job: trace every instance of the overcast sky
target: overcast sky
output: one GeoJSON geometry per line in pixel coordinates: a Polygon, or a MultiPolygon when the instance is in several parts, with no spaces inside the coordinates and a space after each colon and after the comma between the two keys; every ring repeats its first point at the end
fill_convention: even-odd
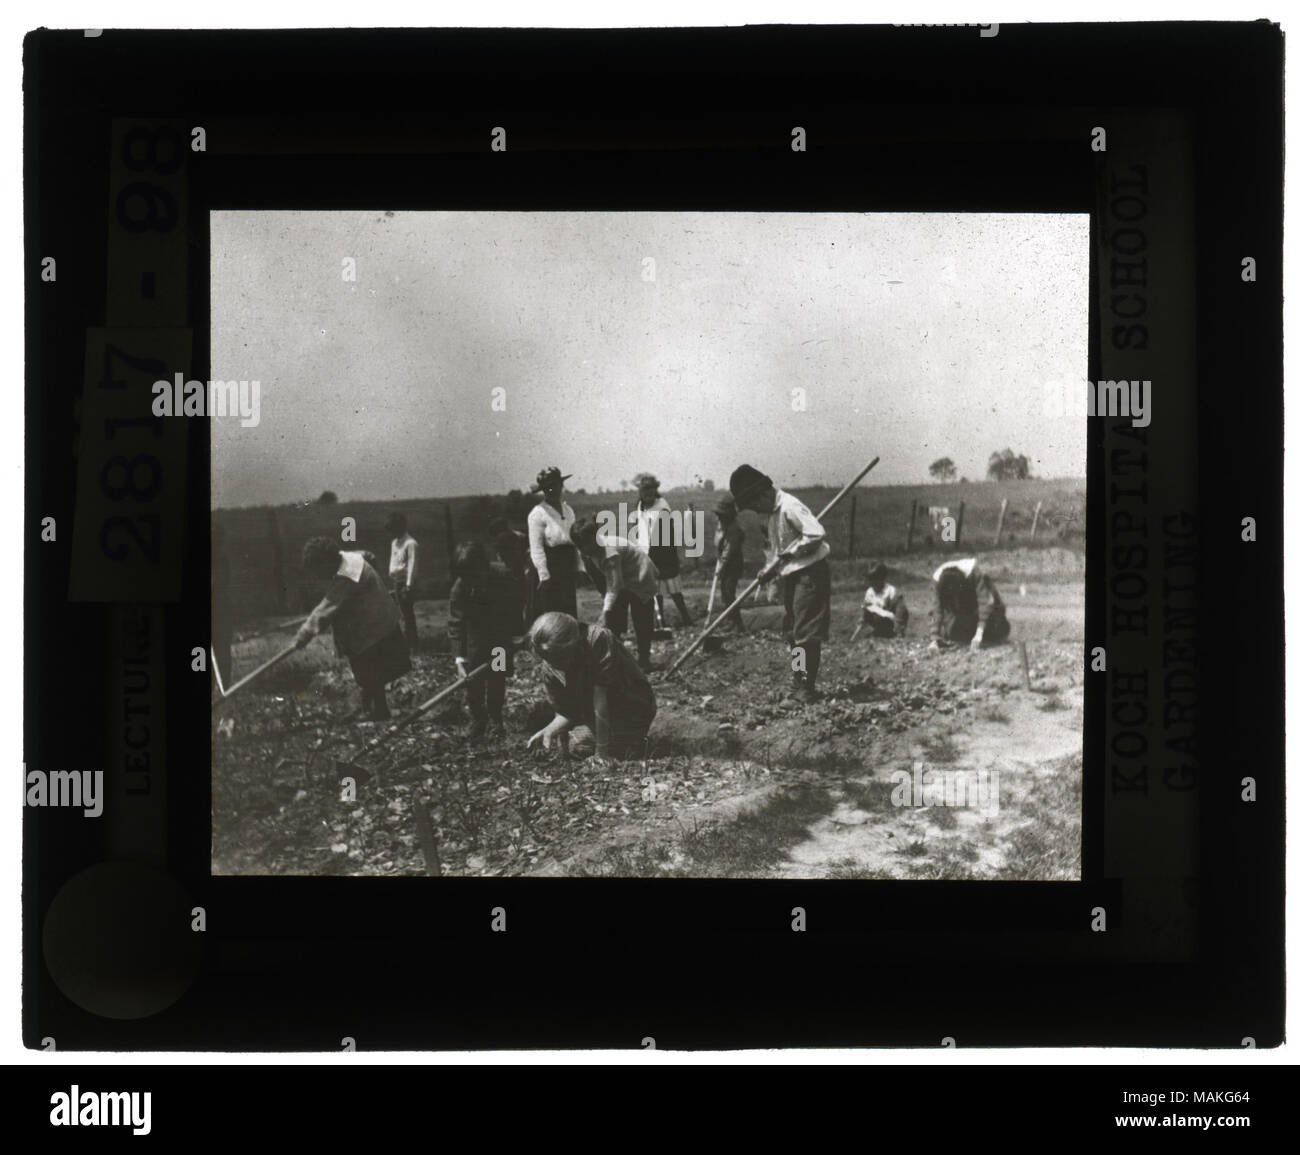
{"type": "Polygon", "coordinates": [[[651,470],[667,488],[710,478],[723,487],[736,464],[748,461],[789,486],[842,483],[878,454],[872,484],[921,482],[935,458],[948,455],[970,479],[984,478],[989,454],[1006,446],[1029,457],[1036,476],[1081,477],[1085,470],[1084,419],[1044,420],[1043,383],[1086,379],[1088,223],[1084,215],[952,214],[372,212],[217,212],[212,214],[212,371],[215,379],[259,379],[262,421],[249,429],[232,419],[212,421],[214,507],[304,501],[332,488],[344,500],[433,497],[527,489],[542,465],[559,464],[575,488],[614,487],[640,469],[651,470]],[[356,258],[356,281],[342,279],[344,257],[356,258]],[[806,411],[791,409],[794,388],[806,390],[806,411]],[[497,387],[505,390],[505,412],[491,409],[497,387]]]}

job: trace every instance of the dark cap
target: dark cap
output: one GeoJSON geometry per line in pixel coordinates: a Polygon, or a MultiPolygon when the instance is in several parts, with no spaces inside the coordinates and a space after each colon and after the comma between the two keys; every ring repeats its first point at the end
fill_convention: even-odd
{"type": "Polygon", "coordinates": [[[407,529],[408,525],[406,516],[402,513],[398,512],[393,512],[387,518],[385,522],[385,531],[391,533],[404,533],[407,529]]]}
{"type": "Polygon", "coordinates": [[[589,516],[584,516],[575,520],[569,531],[569,536],[571,543],[581,549],[588,549],[602,544],[598,538],[599,527],[596,518],[589,516]]]}
{"type": "Polygon", "coordinates": [[[872,564],[867,571],[868,579],[883,578],[887,575],[887,567],[882,563],[878,561],[872,564]]]}
{"type": "Polygon", "coordinates": [[[558,484],[569,479],[572,475],[561,475],[559,468],[551,465],[539,471],[535,484],[530,488],[529,493],[536,493],[544,492],[558,484]]]}
{"type": "Polygon", "coordinates": [[[747,464],[742,464],[731,475],[728,486],[738,507],[748,509],[749,502],[765,489],[774,485],[771,478],[747,464]]]}
{"type": "Polygon", "coordinates": [[[328,537],[318,536],[310,539],[304,544],[301,562],[303,569],[310,572],[320,571],[327,563],[337,566],[340,551],[338,541],[328,537]]]}

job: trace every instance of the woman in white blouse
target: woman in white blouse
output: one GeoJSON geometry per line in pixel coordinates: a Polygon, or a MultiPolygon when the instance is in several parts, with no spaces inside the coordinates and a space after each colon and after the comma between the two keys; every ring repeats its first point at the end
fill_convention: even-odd
{"type": "Polygon", "coordinates": [[[541,470],[530,492],[542,494],[542,499],[528,514],[529,553],[538,581],[536,604],[536,613],[559,612],[577,617],[576,584],[579,561],[578,552],[568,536],[575,519],[574,511],[563,499],[563,483],[570,475],[562,475],[558,467],[551,466],[541,470]]]}

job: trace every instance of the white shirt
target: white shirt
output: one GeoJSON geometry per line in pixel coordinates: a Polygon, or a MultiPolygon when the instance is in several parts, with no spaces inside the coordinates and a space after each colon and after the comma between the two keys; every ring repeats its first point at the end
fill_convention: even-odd
{"type": "Polygon", "coordinates": [[[603,569],[608,579],[607,589],[602,608],[603,613],[612,612],[620,590],[626,589],[647,604],[654,598],[658,588],[658,574],[648,555],[624,538],[609,534],[601,540],[598,536],[598,544],[603,546],[606,564],[603,569]]]}
{"type": "Polygon", "coordinates": [[[659,521],[671,512],[668,503],[661,495],[649,505],[643,508],[639,505],[628,514],[628,540],[644,553],[648,554],[652,545],[659,546],[672,544],[667,531],[659,521]]]}
{"type": "Polygon", "coordinates": [[[573,549],[568,534],[576,519],[573,511],[567,502],[562,502],[562,509],[559,513],[543,499],[530,512],[527,518],[530,556],[540,582],[550,580],[545,550],[548,545],[551,549],[567,545],[573,549]]]}
{"type": "Polygon", "coordinates": [[[893,617],[892,613],[898,594],[896,588],[887,582],[879,592],[869,585],[864,593],[863,606],[870,611],[888,614],[893,617]]]}
{"type": "Polygon", "coordinates": [[[416,563],[417,545],[416,540],[409,533],[400,538],[393,539],[390,554],[389,577],[398,585],[403,585],[409,588],[413,586],[416,578],[416,563]]]}
{"type": "Polygon", "coordinates": [[[935,570],[932,578],[937,584],[944,570],[948,568],[957,568],[967,579],[971,576],[977,566],[977,559],[973,557],[944,563],[935,570]]]}
{"type": "Polygon", "coordinates": [[[769,563],[779,554],[795,546],[817,542],[817,547],[806,554],[784,560],[779,571],[780,576],[786,576],[808,567],[827,557],[831,550],[825,539],[825,529],[802,501],[778,488],[774,510],[768,519],[767,528],[769,563]]]}
{"type": "Polygon", "coordinates": [[[364,572],[365,559],[361,551],[340,551],[340,564],[335,576],[345,577],[355,583],[359,583],[364,572]]]}

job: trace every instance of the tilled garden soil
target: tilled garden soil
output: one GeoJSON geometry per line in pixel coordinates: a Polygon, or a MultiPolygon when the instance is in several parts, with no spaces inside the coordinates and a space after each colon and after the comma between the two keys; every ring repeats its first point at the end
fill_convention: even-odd
{"type": "MultiPolygon", "coordinates": [[[[530,655],[521,652],[507,695],[507,733],[470,745],[462,735],[467,718],[457,704],[421,719],[368,758],[348,763],[379,728],[346,720],[357,699],[346,664],[321,657],[217,707],[213,738],[213,871],[220,874],[735,876],[758,877],[1077,879],[1078,875],[1084,658],[1082,577],[1066,550],[1006,555],[994,569],[1013,627],[1011,643],[972,654],[963,649],[927,653],[929,559],[910,559],[902,583],[913,609],[912,637],[849,643],[861,594],[854,580],[838,581],[833,599],[833,640],[824,651],[821,701],[802,705],[788,698],[789,668],[777,607],[760,605],[746,613],[746,634],[725,633],[721,652],[691,658],[676,678],[653,675],[660,705],[646,762],[597,764],[589,755],[590,735],[575,734],[572,758],[523,749],[528,737],[549,718],[530,655]],[[980,797],[901,797],[899,783],[961,778],[972,784],[983,773],[980,797]],[[1027,642],[1028,687],[1017,644],[1027,642]]],[[[455,677],[450,655],[417,653],[414,671],[389,691],[396,717],[455,677]]],[[[654,662],[665,669],[698,633],[698,627],[655,647],[654,662]]],[[[428,602],[420,608],[436,624],[442,607],[428,602]]],[[[237,650],[237,669],[254,658],[237,650]]]]}

